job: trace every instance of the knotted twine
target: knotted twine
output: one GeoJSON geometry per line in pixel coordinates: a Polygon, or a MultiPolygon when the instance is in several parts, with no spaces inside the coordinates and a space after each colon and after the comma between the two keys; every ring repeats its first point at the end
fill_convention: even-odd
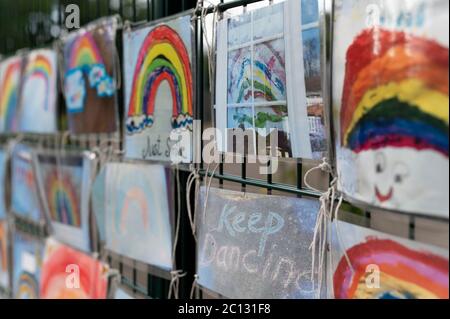
{"type": "MultiPolygon", "coordinates": [[[[308,170],[304,177],[304,183],[308,188],[322,194],[319,199],[320,203],[320,208],[316,220],[313,238],[309,248],[311,250],[312,258],[311,279],[313,286],[313,288],[316,292],[316,298],[320,298],[323,282],[323,275],[325,267],[325,257],[327,249],[328,239],[329,223],[338,218],[339,210],[343,200],[342,194],[338,198],[337,183],[338,179],[326,158],[324,158],[321,164],[308,170]],[[329,187],[325,192],[314,187],[309,184],[308,179],[311,173],[318,170],[327,173],[332,177],[329,187]],[[315,274],[317,274],[317,290],[316,285],[315,274]],[[337,204],[335,204],[337,199],[337,204]]],[[[336,232],[340,246],[343,247],[340,237],[338,225],[336,221],[336,232]]],[[[353,269],[345,249],[343,249],[344,255],[352,271],[353,269]]]]}

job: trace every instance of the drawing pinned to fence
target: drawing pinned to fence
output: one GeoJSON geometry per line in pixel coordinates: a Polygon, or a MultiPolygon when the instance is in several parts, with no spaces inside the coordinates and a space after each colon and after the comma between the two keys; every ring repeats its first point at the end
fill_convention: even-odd
{"type": "Polygon", "coordinates": [[[85,29],[69,34],[64,40],[64,92],[68,114],[70,131],[76,134],[91,133],[110,133],[116,131],[118,118],[116,95],[116,52],[115,41],[117,22],[117,18],[106,18],[89,24],[85,29]]]}
{"type": "Polygon", "coordinates": [[[123,36],[125,63],[125,103],[126,107],[125,142],[126,157],[140,159],[170,160],[170,148],[176,140],[171,141],[170,134],[184,132],[187,137],[185,148],[182,152],[183,162],[190,162],[192,158],[191,151],[193,119],[194,94],[193,71],[193,30],[191,24],[191,15],[184,16],[132,30],[125,30],[123,36]]]}
{"type": "Polygon", "coordinates": [[[205,212],[206,188],[202,186],[199,196],[199,209],[196,213],[198,221],[197,273],[199,277],[198,281],[201,286],[229,298],[281,298],[302,299],[315,298],[317,287],[313,287],[311,254],[309,247],[313,237],[315,223],[320,204],[313,200],[251,194],[212,188],[209,190],[205,212]]]}
{"type": "Polygon", "coordinates": [[[11,162],[11,209],[13,213],[36,223],[40,223],[45,220],[45,216],[41,208],[39,200],[39,194],[35,170],[34,171],[33,154],[31,148],[23,144],[19,144],[14,147],[11,162]]]}
{"type": "Polygon", "coordinates": [[[39,284],[41,272],[43,248],[42,243],[30,237],[16,232],[14,235],[13,250],[13,295],[15,299],[39,299],[39,284]]]}
{"type": "Polygon", "coordinates": [[[9,133],[15,133],[18,129],[18,117],[20,93],[20,89],[22,74],[22,57],[16,56],[5,60],[0,63],[0,132],[9,133]]]}
{"type": "Polygon", "coordinates": [[[339,187],[348,197],[379,207],[420,214],[448,217],[448,177],[449,166],[448,157],[449,144],[448,49],[448,32],[443,32],[442,25],[448,25],[448,1],[438,1],[428,3],[414,0],[408,7],[404,4],[387,5],[386,1],[360,1],[352,7],[345,1],[336,7],[336,29],[348,31],[336,33],[334,49],[333,92],[333,106],[337,117],[335,121],[337,168],[340,179],[339,187]],[[374,17],[366,17],[366,6],[370,3],[376,6],[378,13],[372,27],[366,22],[374,17]],[[407,13],[411,18],[409,22],[402,19],[407,13]]]}
{"type": "Polygon", "coordinates": [[[40,285],[40,297],[43,299],[106,299],[107,295],[108,281],[108,267],[92,257],[88,256],[58,242],[52,238],[47,239],[44,257],[43,261],[40,285]]]}
{"type": "Polygon", "coordinates": [[[38,183],[43,204],[46,212],[51,224],[55,238],[61,241],[84,251],[90,251],[89,220],[89,197],[92,178],[92,174],[93,164],[89,153],[83,154],[68,154],[64,156],[57,154],[48,154],[38,153],[36,161],[38,183]]]}
{"type": "Polygon", "coordinates": [[[432,299],[440,298],[448,299],[449,293],[449,273],[448,250],[441,249],[388,235],[379,232],[338,221],[338,228],[334,227],[331,243],[331,256],[330,260],[335,262],[331,266],[329,281],[330,285],[329,290],[332,298],[347,299],[432,299]],[[338,229],[343,247],[341,248],[336,231],[338,229]],[[342,250],[345,250],[346,258],[342,250]]]}
{"type": "Polygon", "coordinates": [[[57,57],[55,51],[48,49],[41,49],[32,51],[27,55],[24,70],[21,94],[20,121],[19,127],[21,132],[42,133],[54,133],[57,129],[57,112],[56,108],[57,96],[57,57]]]}
{"type": "Polygon", "coordinates": [[[170,202],[171,194],[170,173],[162,166],[158,165],[146,166],[134,164],[119,163],[108,163],[106,169],[106,191],[105,198],[106,202],[105,223],[106,247],[115,253],[168,270],[172,270],[172,214],[170,202]]]}
{"type": "Polygon", "coordinates": [[[276,142],[271,138],[276,133],[277,143],[277,156],[286,157],[298,157],[316,159],[326,157],[327,149],[321,82],[320,40],[318,9],[310,14],[299,1],[288,1],[222,20],[218,27],[218,47],[216,79],[216,124],[222,133],[222,140],[219,144],[219,150],[225,152],[240,152],[236,149],[239,142],[233,139],[238,133],[236,129],[244,129],[250,131],[252,137],[249,142],[254,150],[258,149],[259,137],[265,138],[266,146],[261,149],[268,150],[267,144],[276,142]],[[246,110],[247,116],[234,116],[240,110],[246,110]]]}

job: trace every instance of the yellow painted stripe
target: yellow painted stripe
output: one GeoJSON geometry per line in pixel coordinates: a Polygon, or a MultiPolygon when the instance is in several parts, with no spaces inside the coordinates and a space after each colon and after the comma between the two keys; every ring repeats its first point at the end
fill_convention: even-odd
{"type": "Polygon", "coordinates": [[[143,102],[142,104],[144,94],[143,90],[145,87],[145,81],[148,80],[144,78],[145,72],[150,65],[158,56],[162,56],[166,57],[173,66],[176,71],[180,75],[181,81],[181,88],[182,104],[183,112],[187,112],[189,103],[188,102],[188,92],[185,74],[184,67],[180,58],[175,48],[171,44],[165,43],[160,43],[153,46],[146,57],[142,67],[138,78],[137,95],[136,103],[139,103],[136,107],[136,114],[141,114],[142,112],[143,102]]]}
{"type": "Polygon", "coordinates": [[[432,115],[437,118],[442,120],[448,124],[449,122],[449,96],[437,91],[428,89],[425,83],[418,79],[408,79],[398,83],[393,82],[375,88],[366,92],[355,110],[351,121],[345,132],[344,140],[347,140],[349,134],[356,125],[359,120],[380,102],[393,98],[397,98],[401,101],[415,106],[425,113],[432,115]]]}

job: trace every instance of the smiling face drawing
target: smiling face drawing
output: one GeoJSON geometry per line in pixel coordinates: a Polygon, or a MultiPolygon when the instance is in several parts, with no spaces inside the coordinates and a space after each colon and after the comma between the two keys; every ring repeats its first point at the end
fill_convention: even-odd
{"type": "Polygon", "coordinates": [[[351,196],[383,208],[395,209],[418,213],[432,213],[448,214],[448,162],[449,146],[448,49],[435,41],[402,32],[375,28],[365,30],[357,36],[347,51],[346,60],[346,71],[340,111],[340,145],[351,152],[351,161],[357,165],[350,168],[354,170],[355,182],[351,196]]]}
{"type": "Polygon", "coordinates": [[[448,211],[448,201],[443,202],[449,191],[449,186],[447,177],[449,173],[449,165],[448,158],[436,152],[429,150],[418,151],[410,148],[403,148],[387,147],[382,149],[365,151],[355,155],[355,172],[358,177],[357,191],[366,201],[376,206],[394,209],[399,209],[415,212],[445,209],[448,211]]]}
{"type": "Polygon", "coordinates": [[[393,165],[389,165],[387,161],[386,155],[382,152],[377,152],[375,155],[375,174],[380,177],[378,183],[376,182],[374,186],[374,190],[376,198],[379,202],[384,202],[388,201],[392,199],[394,195],[394,188],[397,184],[401,185],[409,175],[409,169],[406,163],[400,162],[393,163],[393,165]]]}

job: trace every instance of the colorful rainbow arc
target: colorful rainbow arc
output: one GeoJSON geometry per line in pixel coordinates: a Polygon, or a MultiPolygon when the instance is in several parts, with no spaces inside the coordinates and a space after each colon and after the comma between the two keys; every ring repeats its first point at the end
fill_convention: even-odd
{"type": "MultiPolygon", "coordinates": [[[[163,25],[155,28],[149,33],[144,41],[139,53],[134,73],[133,82],[131,91],[132,93],[129,105],[128,117],[133,117],[143,115],[152,118],[154,113],[156,94],[159,87],[163,81],[167,81],[170,87],[173,104],[173,115],[172,113],[173,126],[185,126],[190,123],[176,123],[178,116],[193,116],[193,99],[192,74],[189,54],[181,38],[174,30],[167,26],[163,25]]],[[[153,123],[152,119],[148,124],[150,127],[153,123]]]]}
{"type": "Polygon", "coordinates": [[[433,254],[412,250],[392,240],[372,238],[368,238],[366,242],[354,246],[346,251],[351,267],[345,256],[341,259],[334,273],[333,282],[335,299],[367,298],[358,288],[361,284],[366,287],[367,265],[378,265],[381,277],[386,279],[380,282],[380,287],[377,291],[379,298],[398,298],[398,292],[407,297],[449,298],[449,260],[433,254]]]}
{"type": "Polygon", "coordinates": [[[9,63],[4,73],[3,80],[0,84],[0,117],[4,119],[5,127],[3,128],[7,131],[12,130],[14,123],[19,94],[19,81],[21,70],[21,60],[17,58],[17,60],[9,63]]]}
{"type": "Polygon", "coordinates": [[[419,150],[434,150],[448,157],[449,151],[448,129],[449,125],[449,79],[448,48],[442,46],[435,41],[397,32],[370,29],[363,32],[357,37],[347,51],[347,60],[341,111],[341,144],[357,153],[365,150],[389,147],[410,147],[419,150]]]}
{"type": "Polygon", "coordinates": [[[136,186],[129,189],[126,193],[122,203],[120,211],[117,211],[116,214],[120,212],[120,216],[116,216],[115,230],[119,233],[125,234],[128,230],[127,224],[128,216],[130,213],[130,207],[133,203],[137,204],[139,209],[137,213],[135,210],[132,214],[140,213],[142,220],[142,225],[145,229],[149,229],[149,215],[150,209],[149,205],[147,201],[147,196],[141,188],[136,186]]]}
{"type": "Polygon", "coordinates": [[[49,110],[48,99],[50,87],[50,80],[54,73],[51,64],[49,60],[45,55],[39,54],[27,64],[27,66],[25,70],[25,74],[24,81],[33,78],[38,78],[42,79],[45,83],[46,87],[46,93],[45,91],[46,96],[44,109],[49,110]]]}
{"type": "Polygon", "coordinates": [[[47,198],[49,209],[52,220],[57,221],[72,226],[79,227],[81,226],[81,222],[79,206],[79,201],[75,186],[74,186],[70,175],[64,172],[59,172],[55,169],[48,175],[46,180],[47,198]]]}
{"type": "Polygon", "coordinates": [[[87,32],[74,39],[70,46],[69,51],[70,53],[68,57],[68,69],[83,68],[88,67],[92,65],[99,64],[103,64],[103,60],[98,47],[91,33],[87,32]]]}
{"type": "Polygon", "coordinates": [[[21,299],[26,296],[30,299],[37,299],[39,295],[38,283],[37,282],[34,276],[30,274],[27,272],[22,272],[19,278],[18,283],[18,289],[16,295],[16,299],[21,299]]]}
{"type": "Polygon", "coordinates": [[[47,243],[46,254],[44,259],[40,281],[40,297],[44,299],[49,298],[73,298],[86,297],[92,299],[105,299],[107,292],[107,277],[103,264],[90,256],[82,253],[62,244],[51,244],[47,243]],[[67,278],[66,269],[67,265],[72,265],[75,264],[79,266],[80,275],[79,279],[80,283],[79,289],[71,289],[66,287],[64,280],[58,280],[58,278],[67,278]]]}
{"type": "MultiPolygon", "coordinates": [[[[273,66],[278,62],[284,69],[285,65],[285,61],[278,51],[273,48],[273,46],[268,43],[260,44],[270,52],[272,56],[268,63],[260,60],[255,60],[253,68],[253,98],[262,98],[268,101],[273,101],[277,100],[277,94],[273,91],[277,90],[281,95],[285,95],[285,86],[282,80],[275,75],[273,71],[273,66]]],[[[248,78],[251,77],[252,68],[250,59],[244,58],[239,68],[239,72],[236,79],[230,78],[231,83],[236,82],[234,86],[229,83],[229,88],[236,87],[240,90],[236,102],[239,103],[249,100],[252,96],[251,89],[251,80],[248,78]]],[[[239,61],[239,59],[235,57],[235,62],[239,61]]]]}

